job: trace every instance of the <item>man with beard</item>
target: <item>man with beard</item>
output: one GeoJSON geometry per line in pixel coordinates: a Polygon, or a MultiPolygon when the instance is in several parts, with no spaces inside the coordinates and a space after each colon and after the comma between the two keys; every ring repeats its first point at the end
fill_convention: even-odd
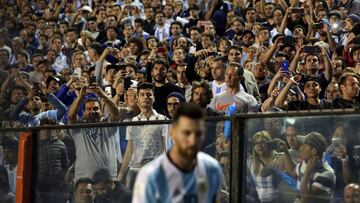
{"type": "MultiPolygon", "coordinates": [[[[117,168],[117,162],[116,135],[119,127],[107,127],[105,128],[83,128],[71,129],[70,133],[75,142],[76,151],[75,172],[74,179],[75,183],[79,179],[85,177],[91,177],[98,170],[102,168],[108,168],[112,178],[116,178],[117,168]]],[[[119,111],[116,105],[97,84],[89,87],[83,86],[77,94],[77,97],[70,107],[68,115],[69,120],[69,124],[80,123],[88,122],[89,123],[109,121],[110,122],[115,122],[119,120],[119,111]],[[77,117],[77,113],[82,103],[84,107],[84,114],[82,118],[77,117]],[[103,111],[104,107],[108,109],[109,114],[108,118],[103,115],[103,111]],[[97,95],[99,97],[86,97],[87,91],[97,95]],[[102,108],[100,101],[101,98],[105,106],[102,108]]]]}
{"type": "Polygon", "coordinates": [[[55,96],[60,88],[60,79],[56,77],[52,76],[49,76],[46,81],[47,88],[49,93],[55,94],[55,96]]]}
{"type": "MultiPolygon", "coordinates": [[[[122,181],[128,168],[130,168],[127,174],[126,181],[126,187],[132,190],[139,169],[144,165],[164,152],[165,148],[164,139],[168,131],[167,125],[143,125],[139,126],[127,126],[126,137],[128,142],[121,168],[118,175],[118,180],[122,181]]],[[[140,115],[133,117],[130,121],[134,122],[138,121],[157,120],[166,120],[167,118],[163,115],[159,114],[156,110],[153,109],[154,96],[153,85],[150,83],[142,83],[137,86],[138,105],[141,111],[140,115]]]]}
{"type": "Polygon", "coordinates": [[[29,127],[36,126],[40,125],[40,120],[44,118],[48,118],[60,122],[67,111],[67,107],[59,100],[58,100],[56,96],[49,92],[46,87],[42,82],[39,87],[42,96],[54,106],[54,110],[50,110],[41,112],[41,100],[39,96],[35,93],[36,89],[31,90],[28,94],[27,97],[22,99],[10,113],[10,119],[15,120],[19,120],[23,124],[29,127]],[[27,111],[22,111],[26,108],[27,111]]]}
{"type": "Polygon", "coordinates": [[[359,94],[359,80],[357,75],[350,73],[345,73],[345,74],[341,76],[339,84],[341,90],[342,96],[343,97],[334,99],[333,104],[335,109],[336,108],[342,109],[345,108],[353,108],[357,106],[359,106],[359,104],[356,99],[358,98],[359,94]]]}
{"type": "Polygon", "coordinates": [[[252,70],[251,70],[256,80],[259,91],[261,98],[262,101],[264,101],[268,98],[267,91],[271,80],[269,77],[268,69],[267,69],[266,65],[260,62],[258,63],[256,63],[252,70]]]}
{"type": "Polygon", "coordinates": [[[99,169],[99,170],[95,172],[92,178],[92,182],[93,188],[96,194],[96,196],[94,200],[94,203],[115,203],[119,202],[124,203],[130,203],[132,198],[131,196],[131,192],[127,189],[118,181],[114,181],[110,175],[109,171],[106,169],[99,169]]]}
{"type": "Polygon", "coordinates": [[[168,95],[173,92],[177,92],[181,94],[184,94],[181,88],[180,87],[168,82],[166,78],[166,74],[168,69],[168,65],[166,61],[163,59],[158,59],[154,60],[153,65],[151,69],[151,75],[154,81],[154,95],[156,99],[153,106],[156,111],[161,114],[165,115],[167,107],[166,100],[168,95]]]}
{"type": "Polygon", "coordinates": [[[220,188],[222,170],[218,162],[210,156],[199,151],[205,138],[205,124],[203,118],[203,112],[200,107],[192,103],[187,103],[179,108],[173,122],[170,130],[170,134],[175,143],[172,149],[167,153],[160,156],[155,160],[143,167],[140,171],[136,181],[134,193],[133,203],[144,202],[176,202],[180,201],[187,202],[192,202],[197,199],[200,202],[215,202],[217,193],[220,188]]]}
{"type": "MultiPolygon", "coordinates": [[[[193,83],[193,87],[191,97],[191,102],[195,103],[196,104],[203,109],[205,117],[212,117],[221,116],[221,114],[216,111],[208,106],[213,98],[213,94],[211,86],[209,85],[207,81],[203,81],[199,82],[195,81],[193,83]]],[[[215,142],[216,138],[216,133],[217,123],[213,122],[208,122],[207,125],[206,138],[203,144],[203,148],[215,142]]]]}
{"type": "Polygon", "coordinates": [[[223,34],[230,40],[233,40],[235,37],[235,41],[237,41],[236,39],[240,38],[244,28],[243,21],[242,23],[241,18],[237,17],[232,21],[230,28],[223,34]]]}
{"type": "Polygon", "coordinates": [[[209,83],[212,89],[213,95],[219,94],[225,91],[226,91],[227,87],[225,81],[224,81],[226,65],[226,59],[223,57],[220,56],[215,58],[211,64],[211,73],[214,80],[209,83]]]}

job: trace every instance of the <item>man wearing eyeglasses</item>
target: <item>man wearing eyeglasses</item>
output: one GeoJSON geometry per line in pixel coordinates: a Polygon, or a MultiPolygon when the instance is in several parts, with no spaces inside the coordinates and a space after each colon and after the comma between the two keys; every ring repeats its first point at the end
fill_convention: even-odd
{"type": "Polygon", "coordinates": [[[287,103],[285,101],[288,94],[290,90],[293,86],[298,86],[298,84],[295,80],[293,76],[286,85],[281,91],[275,102],[275,106],[292,111],[304,110],[317,109],[331,109],[333,104],[329,101],[322,99],[319,98],[320,93],[322,89],[321,88],[317,78],[307,78],[307,80],[305,83],[304,88],[304,92],[306,96],[306,100],[304,101],[299,100],[295,101],[291,101],[287,103]]]}

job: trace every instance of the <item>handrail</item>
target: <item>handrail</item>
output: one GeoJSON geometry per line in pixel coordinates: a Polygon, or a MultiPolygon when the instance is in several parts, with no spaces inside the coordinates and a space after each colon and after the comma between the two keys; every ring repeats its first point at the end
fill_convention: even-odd
{"type": "MultiPolygon", "coordinates": [[[[290,111],[277,112],[265,113],[244,113],[238,114],[232,117],[249,119],[254,118],[260,118],[291,117],[296,117],[319,116],[329,116],[352,115],[359,115],[360,113],[359,111],[355,111],[352,109],[334,109],[332,110],[328,110],[290,111]]],[[[149,125],[153,125],[170,124],[172,120],[157,120],[153,121],[138,121],[134,122],[134,121],[111,122],[91,123],[85,123],[65,125],[61,125],[51,126],[51,129],[74,129],[83,128],[106,127],[113,127],[117,126],[119,127],[124,126],[149,125]]],[[[37,127],[5,128],[0,128],[0,133],[9,132],[34,131],[44,130],[49,129],[50,126],[41,126],[37,127]]],[[[206,117],[205,121],[209,122],[214,121],[224,121],[229,120],[232,118],[223,116],[221,117],[206,117]]]]}
{"type": "MultiPolygon", "coordinates": [[[[72,124],[66,125],[43,126],[36,127],[32,127],[10,128],[0,128],[0,133],[5,132],[11,132],[30,131],[36,131],[49,129],[50,126],[52,130],[53,129],[72,129],[85,128],[106,127],[119,127],[126,126],[147,125],[154,125],[169,124],[173,121],[171,120],[153,120],[149,121],[138,121],[134,122],[134,121],[112,122],[87,123],[72,124]]],[[[209,117],[205,118],[206,123],[207,122],[216,121],[223,121],[230,120],[230,117],[209,117]]]]}

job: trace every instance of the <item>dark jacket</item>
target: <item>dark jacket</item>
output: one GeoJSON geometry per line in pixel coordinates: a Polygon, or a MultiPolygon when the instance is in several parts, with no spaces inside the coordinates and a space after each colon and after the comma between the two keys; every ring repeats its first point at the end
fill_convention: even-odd
{"type": "Polygon", "coordinates": [[[103,196],[96,196],[95,200],[93,201],[96,203],[131,203],[132,197],[132,196],[131,192],[124,187],[120,182],[116,181],[114,182],[115,186],[114,190],[103,196]]]}
{"type": "Polygon", "coordinates": [[[64,175],[69,166],[69,162],[67,148],[63,142],[56,138],[50,138],[40,142],[38,153],[38,177],[38,181],[39,185],[41,185],[45,187],[49,185],[64,184],[64,175]]]}

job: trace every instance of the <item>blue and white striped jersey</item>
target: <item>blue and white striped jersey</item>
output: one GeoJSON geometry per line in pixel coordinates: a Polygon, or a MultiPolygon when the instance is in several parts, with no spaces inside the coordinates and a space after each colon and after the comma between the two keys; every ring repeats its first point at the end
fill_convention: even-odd
{"type": "Polygon", "coordinates": [[[208,203],[213,202],[219,189],[220,190],[222,169],[218,162],[210,156],[200,151],[197,156],[197,165],[193,171],[187,172],[182,171],[173,164],[165,153],[160,156],[153,161],[146,165],[139,171],[134,188],[133,203],[183,203],[208,203]]]}

